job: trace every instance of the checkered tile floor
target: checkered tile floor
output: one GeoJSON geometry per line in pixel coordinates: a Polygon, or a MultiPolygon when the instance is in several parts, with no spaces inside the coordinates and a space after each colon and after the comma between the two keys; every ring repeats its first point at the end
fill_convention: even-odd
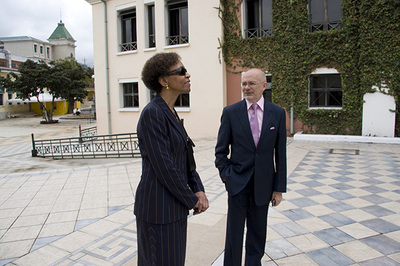
{"type": "Polygon", "coordinates": [[[322,265],[351,265],[357,263],[361,265],[400,265],[400,153],[367,151],[352,149],[335,149],[320,148],[309,151],[288,179],[288,192],[285,196],[286,200],[277,210],[270,210],[269,232],[266,254],[278,264],[297,260],[301,262],[322,265]]]}
{"type": "MultiPolygon", "coordinates": [[[[0,265],[136,265],[136,251],[135,218],[132,212],[134,192],[140,177],[140,160],[47,160],[30,157],[30,130],[24,133],[20,127],[15,127],[15,131],[5,131],[0,146],[0,265]]],[[[400,145],[363,144],[305,141],[289,141],[288,150],[288,192],[284,196],[284,200],[278,207],[270,208],[268,224],[268,236],[263,265],[400,265],[400,145]]],[[[215,139],[196,141],[196,157],[199,173],[205,185],[211,206],[204,214],[189,217],[186,266],[222,265],[226,219],[227,201],[225,189],[214,166],[214,155],[215,139]]],[[[53,126],[51,131],[37,133],[40,138],[52,138],[66,134],[76,135],[76,126],[64,127],[62,123],[57,131],[53,126]]]]}

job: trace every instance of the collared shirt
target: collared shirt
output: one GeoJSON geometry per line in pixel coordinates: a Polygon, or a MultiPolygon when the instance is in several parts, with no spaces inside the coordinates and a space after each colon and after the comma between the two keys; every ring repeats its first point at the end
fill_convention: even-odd
{"type": "MultiPolygon", "coordinates": [[[[263,118],[264,112],[264,101],[265,101],[263,97],[261,97],[259,101],[257,103],[258,107],[257,110],[257,114],[259,129],[259,137],[261,133],[261,131],[263,118]]],[[[251,107],[252,103],[247,100],[246,99],[248,115],[249,121],[250,121],[251,116],[253,112],[253,110],[251,107]]]]}

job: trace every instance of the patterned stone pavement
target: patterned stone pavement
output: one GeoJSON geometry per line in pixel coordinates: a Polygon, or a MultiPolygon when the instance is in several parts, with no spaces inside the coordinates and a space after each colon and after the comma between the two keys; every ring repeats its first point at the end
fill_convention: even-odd
{"type": "MultiPolygon", "coordinates": [[[[77,136],[77,125],[94,126],[83,121],[67,121],[50,128],[32,125],[26,119],[16,122],[0,121],[0,265],[136,265],[136,223],[132,211],[136,186],[139,181],[141,169],[141,159],[81,159],[55,160],[30,157],[30,133],[35,132],[36,139],[58,138],[62,136],[77,136]]],[[[268,225],[268,236],[263,265],[400,265],[400,145],[352,143],[348,142],[297,141],[290,138],[288,142],[288,192],[280,206],[270,209],[268,225]]],[[[210,203],[210,210],[200,215],[189,215],[186,265],[222,265],[226,216],[226,194],[213,163],[215,139],[200,139],[196,141],[195,154],[200,175],[203,180],[210,203]]]]}

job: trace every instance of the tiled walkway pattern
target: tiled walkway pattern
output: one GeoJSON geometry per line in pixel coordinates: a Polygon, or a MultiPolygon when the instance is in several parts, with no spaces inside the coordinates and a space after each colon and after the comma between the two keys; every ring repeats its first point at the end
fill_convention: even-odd
{"type": "MultiPolygon", "coordinates": [[[[136,229],[135,218],[132,212],[135,190],[140,177],[141,168],[140,159],[53,160],[30,157],[30,135],[21,133],[19,138],[3,137],[0,146],[0,189],[0,265],[136,265],[136,229]]],[[[289,171],[288,190],[281,205],[270,209],[268,225],[268,236],[266,254],[263,259],[263,265],[400,265],[400,145],[330,143],[293,141],[288,146],[288,167],[289,171]]],[[[202,178],[211,204],[209,210],[203,214],[189,217],[187,256],[186,262],[187,266],[222,265],[227,205],[225,189],[214,166],[214,139],[196,141],[196,157],[199,173],[202,178]]],[[[64,126],[61,131],[42,132],[44,138],[69,134],[76,137],[76,124],[69,128],[64,126]]]]}
{"type": "Polygon", "coordinates": [[[357,263],[364,265],[400,265],[400,146],[398,152],[386,152],[370,151],[361,149],[360,154],[356,155],[355,149],[334,149],[333,153],[329,153],[330,148],[321,148],[310,150],[289,178],[289,191],[286,196],[287,200],[279,210],[271,213],[274,223],[269,226],[269,238],[266,251],[270,258],[281,263],[289,263],[302,262],[308,265],[316,264],[323,265],[351,265],[357,263]]]}

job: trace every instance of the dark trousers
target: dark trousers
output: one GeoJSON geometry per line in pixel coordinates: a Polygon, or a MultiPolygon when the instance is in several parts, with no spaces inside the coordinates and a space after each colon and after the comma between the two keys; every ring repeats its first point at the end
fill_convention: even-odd
{"type": "Polygon", "coordinates": [[[138,261],[138,266],[148,266],[152,265],[161,266],[183,266],[185,263],[187,232],[187,218],[170,224],[153,224],[137,219],[136,223],[137,223],[138,261]]]}
{"type": "Polygon", "coordinates": [[[227,226],[225,247],[224,262],[224,266],[241,266],[244,229],[245,222],[247,222],[247,228],[245,248],[245,266],[252,266],[261,265],[261,260],[264,254],[266,236],[268,205],[260,206],[256,206],[254,198],[254,184],[253,178],[241,192],[234,196],[228,196],[228,207],[227,226]]]}

